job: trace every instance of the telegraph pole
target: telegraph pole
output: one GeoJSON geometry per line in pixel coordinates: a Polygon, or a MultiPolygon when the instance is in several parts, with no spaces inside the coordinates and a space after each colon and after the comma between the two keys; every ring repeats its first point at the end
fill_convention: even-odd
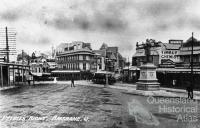
{"type": "Polygon", "coordinates": [[[128,83],[129,81],[129,63],[130,65],[129,60],[129,56],[128,59],[128,83]]]}
{"type": "Polygon", "coordinates": [[[6,34],[6,46],[7,58],[7,63],[9,63],[9,51],[8,38],[8,31],[6,26],[5,30],[6,34]]]}
{"type": "Polygon", "coordinates": [[[106,63],[105,68],[106,72],[105,76],[106,74],[106,86],[108,86],[108,73],[107,71],[108,67],[107,69],[108,65],[108,59],[106,59],[107,57],[106,58],[107,54],[107,50],[105,50],[105,58],[106,62],[105,60],[106,63]]]}
{"type": "Polygon", "coordinates": [[[194,82],[193,69],[193,48],[194,42],[193,35],[193,31],[192,33],[192,37],[191,50],[191,85],[192,97],[193,99],[193,92],[194,86],[194,82]]]}

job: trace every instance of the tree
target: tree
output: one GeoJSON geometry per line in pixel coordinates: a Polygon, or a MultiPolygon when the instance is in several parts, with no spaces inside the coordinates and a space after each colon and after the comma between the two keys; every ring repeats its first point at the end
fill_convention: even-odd
{"type": "Polygon", "coordinates": [[[30,58],[30,57],[27,53],[23,51],[23,52],[17,55],[17,61],[24,60],[28,61],[30,58]],[[23,55],[22,56],[22,54],[23,54],[23,55]]]}
{"type": "Polygon", "coordinates": [[[33,51],[31,58],[32,59],[36,59],[35,53],[33,51]]]}

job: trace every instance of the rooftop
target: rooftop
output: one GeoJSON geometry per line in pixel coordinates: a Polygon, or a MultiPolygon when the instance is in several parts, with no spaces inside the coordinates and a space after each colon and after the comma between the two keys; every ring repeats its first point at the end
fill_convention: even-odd
{"type": "Polygon", "coordinates": [[[166,48],[167,49],[174,50],[178,49],[176,50],[180,49],[181,45],[182,44],[173,44],[167,43],[163,43],[163,44],[166,48]]]}

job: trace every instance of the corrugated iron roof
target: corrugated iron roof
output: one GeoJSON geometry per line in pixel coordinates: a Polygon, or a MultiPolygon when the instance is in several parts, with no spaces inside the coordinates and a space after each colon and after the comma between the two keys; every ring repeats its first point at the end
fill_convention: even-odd
{"type": "Polygon", "coordinates": [[[182,44],[175,44],[163,43],[163,44],[166,48],[167,49],[171,49],[176,50],[180,49],[181,45],[182,44]]]}

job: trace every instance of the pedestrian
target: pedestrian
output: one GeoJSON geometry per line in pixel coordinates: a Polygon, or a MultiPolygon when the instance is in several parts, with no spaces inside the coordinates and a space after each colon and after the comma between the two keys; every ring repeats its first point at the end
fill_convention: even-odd
{"type": "Polygon", "coordinates": [[[71,87],[75,87],[74,83],[74,79],[72,75],[71,80],[71,87]]]}
{"type": "Polygon", "coordinates": [[[58,78],[54,77],[54,83],[57,83],[57,79],[58,78]]]}
{"type": "Polygon", "coordinates": [[[188,99],[193,99],[193,88],[190,86],[188,86],[187,89],[188,95],[188,99]]]}
{"type": "Polygon", "coordinates": [[[177,85],[176,84],[176,80],[173,80],[173,86],[177,85]]]}

